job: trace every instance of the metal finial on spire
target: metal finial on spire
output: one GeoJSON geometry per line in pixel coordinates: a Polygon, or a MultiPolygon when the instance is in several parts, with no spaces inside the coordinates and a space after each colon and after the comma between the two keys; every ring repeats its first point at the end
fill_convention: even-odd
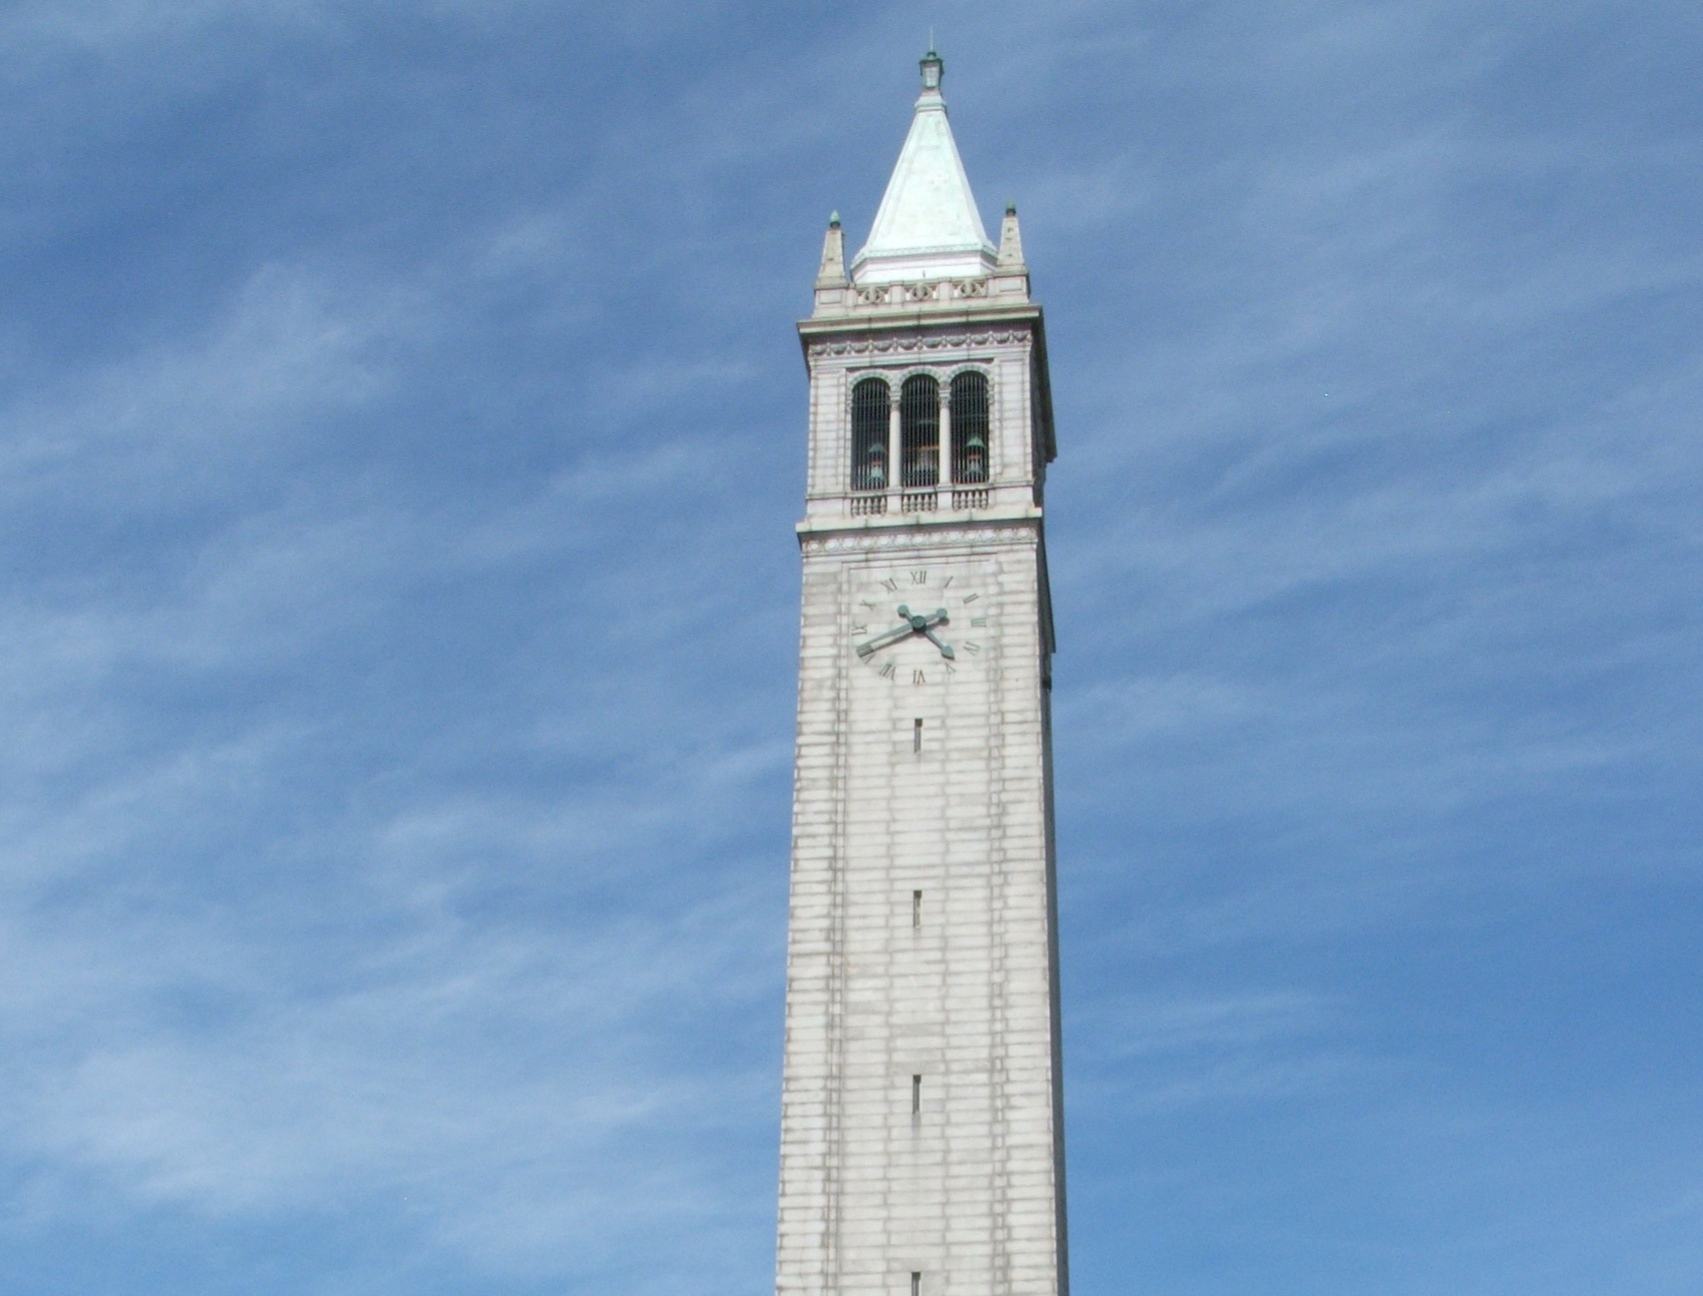
{"type": "Polygon", "coordinates": [[[931,29],[929,49],[920,62],[924,92],[939,92],[944,66],[943,60],[936,50],[931,29]]]}

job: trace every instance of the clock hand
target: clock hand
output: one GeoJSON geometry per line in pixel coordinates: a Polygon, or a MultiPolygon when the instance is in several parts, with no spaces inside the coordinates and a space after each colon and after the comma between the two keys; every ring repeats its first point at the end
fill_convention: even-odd
{"type": "Polygon", "coordinates": [[[858,645],[856,651],[860,658],[867,658],[880,649],[909,636],[915,632],[908,619],[906,623],[894,629],[874,637],[862,644],[858,645]]]}
{"type": "Polygon", "coordinates": [[[950,622],[946,610],[942,608],[927,616],[912,613],[906,605],[899,605],[895,611],[903,620],[904,624],[858,645],[856,651],[860,658],[866,659],[875,652],[914,633],[921,633],[937,646],[946,658],[952,659],[954,654],[950,646],[943,643],[932,633],[932,627],[950,622]]]}
{"type": "Polygon", "coordinates": [[[948,622],[949,619],[945,608],[938,609],[932,614],[924,615],[911,613],[906,605],[900,605],[896,610],[900,617],[908,621],[913,631],[922,632],[936,625],[948,622]]]}

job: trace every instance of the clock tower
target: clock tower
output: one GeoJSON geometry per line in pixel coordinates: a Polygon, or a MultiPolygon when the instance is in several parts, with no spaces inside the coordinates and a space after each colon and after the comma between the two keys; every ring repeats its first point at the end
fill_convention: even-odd
{"type": "Polygon", "coordinates": [[[1054,445],[1042,312],[1031,298],[1015,207],[1006,208],[997,247],[988,239],[951,133],[941,90],[943,61],[930,49],[912,123],[867,241],[847,268],[839,217],[828,227],[811,316],[798,325],[809,376],[809,467],[801,540],[803,589],[777,1258],[778,1296],[1067,1296],[1067,1273],[1049,697],[1053,638],[1043,530],[1043,483],[1054,445]]]}

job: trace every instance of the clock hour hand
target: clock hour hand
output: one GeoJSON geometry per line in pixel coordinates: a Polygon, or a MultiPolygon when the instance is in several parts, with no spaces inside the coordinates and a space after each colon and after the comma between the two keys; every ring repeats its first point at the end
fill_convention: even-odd
{"type": "Polygon", "coordinates": [[[940,640],[931,629],[924,629],[921,633],[938,648],[942,656],[949,661],[955,659],[955,652],[952,646],[940,640]]]}

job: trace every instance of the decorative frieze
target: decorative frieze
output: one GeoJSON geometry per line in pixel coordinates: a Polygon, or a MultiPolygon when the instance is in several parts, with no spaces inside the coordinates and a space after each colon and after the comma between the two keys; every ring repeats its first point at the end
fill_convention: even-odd
{"type": "Polygon", "coordinates": [[[900,283],[887,283],[859,286],[854,291],[855,305],[872,307],[913,305],[930,302],[985,298],[989,295],[989,280],[986,276],[956,279],[939,279],[900,283]]]}
{"type": "Polygon", "coordinates": [[[907,353],[1011,344],[1026,341],[1030,335],[1028,329],[1009,329],[972,332],[916,334],[910,335],[818,341],[809,344],[808,353],[812,359],[831,356],[907,353]]]}

